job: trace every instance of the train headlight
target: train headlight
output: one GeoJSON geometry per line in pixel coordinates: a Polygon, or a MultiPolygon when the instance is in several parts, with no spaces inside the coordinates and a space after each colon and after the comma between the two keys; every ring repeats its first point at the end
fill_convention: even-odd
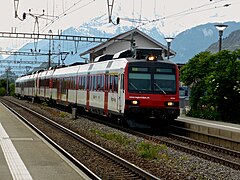
{"type": "Polygon", "coordinates": [[[175,104],[172,102],[167,102],[167,106],[173,106],[175,104]]]}
{"type": "Polygon", "coordinates": [[[147,57],[147,61],[157,61],[157,56],[153,55],[148,55],[147,57]]]}
{"type": "Polygon", "coordinates": [[[131,103],[133,105],[138,105],[140,103],[136,100],[132,100],[131,103]]]}

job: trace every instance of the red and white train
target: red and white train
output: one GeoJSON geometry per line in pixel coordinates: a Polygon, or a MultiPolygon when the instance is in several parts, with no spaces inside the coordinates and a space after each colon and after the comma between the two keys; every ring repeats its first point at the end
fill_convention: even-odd
{"type": "Polygon", "coordinates": [[[77,107],[89,112],[111,117],[121,120],[128,119],[136,121],[140,121],[147,124],[155,124],[168,123],[179,116],[179,86],[178,69],[177,65],[169,61],[162,59],[161,50],[157,49],[135,49],[135,52],[126,51],[115,54],[110,60],[104,60],[108,56],[101,56],[91,63],[59,68],[52,68],[20,77],[15,81],[15,94],[20,97],[37,98],[63,105],[77,107]]]}

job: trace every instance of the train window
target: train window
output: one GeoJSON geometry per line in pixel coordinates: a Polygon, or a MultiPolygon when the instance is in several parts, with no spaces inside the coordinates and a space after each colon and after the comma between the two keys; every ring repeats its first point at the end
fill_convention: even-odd
{"type": "Polygon", "coordinates": [[[66,91],[67,85],[67,80],[63,78],[63,79],[60,80],[61,86],[61,92],[62,94],[66,94],[67,90],[66,91]]]}
{"type": "Polygon", "coordinates": [[[114,91],[117,92],[118,92],[118,75],[115,75],[114,78],[114,91]]]}
{"type": "Polygon", "coordinates": [[[131,70],[133,72],[147,72],[150,70],[148,68],[142,67],[132,67],[131,70]]]}
{"type": "Polygon", "coordinates": [[[74,84],[73,86],[74,81],[73,83],[73,77],[69,77],[67,83],[68,81],[68,87],[66,88],[71,89],[73,89],[74,84]]]}
{"type": "Polygon", "coordinates": [[[82,81],[81,83],[82,80],[81,76],[78,76],[77,87],[75,88],[80,89],[81,89],[81,85],[82,81]]]}
{"type": "Polygon", "coordinates": [[[79,79],[79,89],[81,90],[85,89],[85,77],[84,76],[80,76],[79,79]]]}
{"type": "Polygon", "coordinates": [[[110,90],[108,89],[109,79],[109,75],[106,75],[105,78],[105,91],[106,91],[110,90]]]}
{"type": "Polygon", "coordinates": [[[80,84],[79,89],[82,90],[86,89],[85,80],[85,76],[81,76],[80,79],[80,83],[79,81],[80,84]]]}
{"type": "Polygon", "coordinates": [[[50,88],[49,87],[50,83],[50,79],[46,79],[46,87],[50,88]]]}
{"type": "Polygon", "coordinates": [[[110,75],[109,88],[109,89],[112,93],[114,90],[114,79],[112,75],[110,75]]]}
{"type": "Polygon", "coordinates": [[[71,89],[76,89],[76,78],[74,77],[72,77],[72,85],[71,89]]]}
{"type": "Polygon", "coordinates": [[[151,90],[151,74],[143,73],[129,73],[129,91],[147,91],[151,90]]]}
{"type": "Polygon", "coordinates": [[[101,77],[100,90],[103,91],[104,89],[104,75],[101,75],[101,77]]]}
{"type": "Polygon", "coordinates": [[[125,75],[121,74],[121,79],[120,84],[121,82],[120,86],[120,89],[124,90],[124,76],[125,75]]]}
{"type": "Polygon", "coordinates": [[[113,62],[114,61],[109,61],[106,68],[110,68],[113,62]]]}
{"type": "Polygon", "coordinates": [[[156,73],[174,73],[174,69],[170,68],[156,68],[156,73]]]}
{"type": "Polygon", "coordinates": [[[91,90],[92,77],[89,75],[88,78],[87,83],[88,81],[87,86],[87,90],[91,90]]]}
{"type": "Polygon", "coordinates": [[[87,69],[90,70],[93,68],[93,64],[90,64],[89,68],[87,69]]]}
{"type": "Polygon", "coordinates": [[[176,85],[175,74],[154,74],[154,91],[159,91],[161,93],[167,94],[171,93],[175,93],[176,91],[176,85]]]}
{"type": "Polygon", "coordinates": [[[53,80],[53,88],[57,88],[57,79],[55,77],[53,80]]]}
{"type": "Polygon", "coordinates": [[[101,78],[102,78],[99,74],[97,77],[97,85],[96,90],[99,91],[101,90],[101,78]]]}
{"type": "Polygon", "coordinates": [[[82,78],[82,86],[85,91],[87,89],[87,85],[86,78],[88,77],[84,76],[82,78]]]}
{"type": "Polygon", "coordinates": [[[67,89],[72,89],[73,84],[73,80],[72,77],[68,77],[70,78],[67,78],[67,89]]]}
{"type": "Polygon", "coordinates": [[[93,91],[97,90],[96,89],[96,78],[97,78],[95,74],[93,77],[92,90],[93,91]]]}

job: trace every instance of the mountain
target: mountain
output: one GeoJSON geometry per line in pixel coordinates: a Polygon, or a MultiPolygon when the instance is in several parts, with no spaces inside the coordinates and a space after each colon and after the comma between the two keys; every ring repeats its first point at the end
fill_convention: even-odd
{"type": "MultiPolygon", "coordinates": [[[[171,48],[178,54],[173,58],[171,60],[177,63],[185,63],[191,58],[195,55],[201,52],[206,50],[211,44],[215,42],[217,43],[219,38],[217,29],[214,26],[215,23],[208,23],[187,30],[177,35],[171,44],[171,48]]],[[[47,40],[40,40],[34,43],[28,43],[18,51],[31,52],[31,50],[39,52],[47,54],[50,46],[51,52],[57,53],[60,51],[66,52],[70,52],[66,57],[62,55],[62,57],[54,55],[51,56],[51,60],[55,62],[55,63],[62,62],[67,65],[77,62],[82,62],[86,60],[80,58],[79,54],[99,44],[100,43],[81,42],[77,43],[66,41],[65,42],[52,39],[51,41],[47,40]],[[49,42],[51,45],[49,46],[49,42]]],[[[99,37],[106,37],[110,38],[119,34],[130,30],[135,27],[129,26],[121,26],[121,24],[116,26],[110,23],[102,23],[107,21],[104,16],[93,19],[78,27],[71,27],[61,32],[61,34],[68,35],[86,36],[99,37]]],[[[50,56],[40,56],[36,57],[32,56],[15,56],[11,55],[6,59],[15,61],[19,63],[13,65],[16,66],[26,67],[26,71],[30,67],[32,68],[38,66],[43,62],[47,62],[49,57],[50,56]],[[22,63],[22,61],[31,61],[35,63],[31,65],[22,63]]],[[[165,45],[167,45],[163,35],[156,27],[144,27],[144,26],[139,29],[156,40],[165,45]]],[[[240,29],[240,22],[225,22],[228,26],[224,32],[222,37],[226,38],[232,32],[240,29]]],[[[224,48],[225,41],[223,45],[224,48]]]]}
{"type": "MultiPolygon", "coordinates": [[[[75,42],[65,41],[65,42],[52,39],[51,41],[47,40],[40,40],[34,43],[29,43],[22,47],[19,51],[25,52],[29,52],[34,51],[43,53],[48,54],[50,46],[51,52],[57,53],[60,51],[66,52],[70,52],[65,59],[65,57],[61,57],[54,55],[50,57],[56,64],[59,60],[61,64],[63,62],[67,65],[77,62],[81,62],[86,61],[78,56],[79,54],[99,44],[100,43],[82,42],[78,42],[80,43],[75,42]],[[49,46],[49,42],[51,45],[49,46]]],[[[61,32],[61,34],[66,35],[78,36],[99,37],[105,37],[110,38],[122,33],[126,32],[134,28],[130,26],[115,26],[109,23],[102,23],[107,21],[107,19],[102,19],[105,17],[99,17],[85,23],[78,27],[71,27],[61,32]]],[[[39,63],[48,61],[49,56],[40,56],[36,57],[30,56],[14,56],[12,55],[7,58],[9,60],[14,59],[19,62],[23,61],[35,61],[39,66],[39,63]]],[[[158,31],[155,27],[148,29],[140,29],[145,33],[154,38],[160,42],[165,43],[164,35],[158,31]]],[[[29,65],[21,63],[23,67],[24,66],[29,66],[29,65]]]]}
{"type": "MultiPolygon", "coordinates": [[[[222,44],[222,49],[227,49],[233,51],[239,49],[240,49],[240,29],[235,31],[234,31],[227,37],[223,39],[222,44]]],[[[217,53],[219,50],[219,44],[220,43],[216,42],[212,44],[205,50],[208,51],[209,51],[213,53],[217,53]]]]}
{"type": "MultiPolygon", "coordinates": [[[[211,44],[215,42],[217,43],[219,38],[219,34],[218,31],[214,25],[217,23],[208,23],[203,25],[197,26],[191,29],[189,29],[177,35],[173,41],[172,42],[171,48],[178,53],[177,54],[172,60],[175,62],[180,63],[185,63],[191,58],[195,55],[201,52],[206,50],[211,44]]],[[[223,34],[223,38],[226,38],[232,32],[240,29],[240,22],[227,22],[223,24],[227,24],[229,26],[224,30],[223,34]]],[[[225,43],[224,41],[223,46],[225,43]]]]}

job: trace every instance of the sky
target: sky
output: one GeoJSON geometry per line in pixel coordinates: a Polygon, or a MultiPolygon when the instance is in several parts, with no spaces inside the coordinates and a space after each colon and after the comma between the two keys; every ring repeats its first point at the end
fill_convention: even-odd
{"type": "MultiPolygon", "coordinates": [[[[240,0],[159,0],[109,0],[110,4],[112,4],[113,21],[115,24],[116,17],[120,17],[120,23],[118,26],[130,25],[141,28],[141,27],[146,28],[156,27],[166,36],[176,36],[176,34],[193,27],[210,22],[221,23],[228,21],[240,21],[240,15],[239,11],[240,5],[240,0]]],[[[0,13],[0,20],[1,24],[0,28],[0,32],[24,32],[47,33],[51,29],[54,34],[57,34],[58,30],[63,30],[73,26],[74,27],[78,27],[83,23],[89,22],[92,19],[101,16],[106,16],[104,23],[109,24],[108,19],[108,11],[107,0],[1,0],[0,13]],[[26,13],[26,19],[23,20],[23,13],[26,13]],[[18,7],[14,6],[14,2],[18,3],[18,7]],[[14,18],[16,13],[19,18],[14,18]],[[42,17],[43,11],[44,9],[44,14],[42,17]]],[[[0,42],[0,49],[6,49],[6,47],[17,48],[22,44],[24,40],[14,39],[15,40],[2,39],[0,42]]]]}

